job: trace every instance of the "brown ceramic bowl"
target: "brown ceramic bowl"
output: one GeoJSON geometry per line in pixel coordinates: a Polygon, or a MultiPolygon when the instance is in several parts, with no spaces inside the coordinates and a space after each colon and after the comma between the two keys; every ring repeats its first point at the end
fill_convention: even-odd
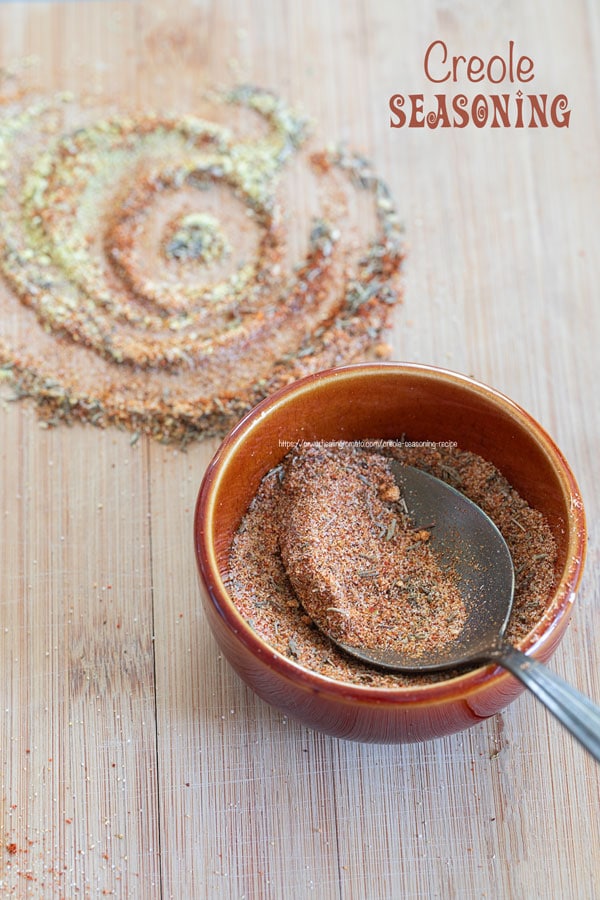
{"type": "Polygon", "coordinates": [[[558,564],[554,591],[544,616],[518,647],[544,662],[551,656],[566,631],[585,556],[585,522],[581,497],[574,477],[558,448],[535,420],[505,396],[464,376],[423,365],[380,363],[354,365],[317,373],[282,389],[255,408],[228,434],[212,461],[201,485],[195,513],[195,545],[207,619],[221,649],[237,673],[261,698],[312,728],[342,738],[376,742],[407,742],[428,739],[456,732],[500,711],[523,691],[521,684],[495,664],[475,669],[450,679],[423,685],[390,688],[345,684],[308,670],[272,649],[241,617],[224,583],[231,541],[263,475],[286,455],[280,441],[395,439],[453,441],[493,462],[525,499],[547,516],[558,546],[558,564]]]}

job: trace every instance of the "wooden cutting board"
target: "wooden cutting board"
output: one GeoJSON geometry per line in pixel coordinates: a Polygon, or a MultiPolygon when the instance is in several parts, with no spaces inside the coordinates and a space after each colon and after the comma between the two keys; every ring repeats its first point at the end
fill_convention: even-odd
{"type": "MultiPolygon", "coordinates": [[[[354,744],[311,733],[251,696],[222,660],[200,610],[191,536],[194,499],[217,439],[180,449],[115,429],[42,426],[29,402],[11,402],[15,391],[3,380],[0,419],[0,736],[0,894],[14,897],[241,898],[591,898],[600,892],[598,769],[529,696],[467,732],[423,745],[390,747],[354,744]]],[[[142,108],[192,109],[200,87],[246,81],[273,89],[308,112],[322,141],[344,140],[372,159],[391,187],[405,224],[409,253],[405,267],[405,304],[394,313],[393,358],[437,364],[473,375],[507,393],[539,419],[563,449],[581,483],[590,527],[588,562],[571,629],[551,665],[573,684],[600,701],[598,618],[600,404],[595,389],[600,328],[598,235],[600,231],[599,10],[592,3],[457,3],[348,0],[179,2],[90,0],[86,2],[13,2],[0,5],[0,63],[6,70],[24,58],[26,81],[142,108]],[[424,93],[426,112],[435,93],[475,95],[479,82],[429,82],[423,59],[432,41],[444,41],[449,56],[508,57],[509,45],[535,62],[535,93],[566,94],[572,114],[568,128],[390,128],[389,96],[424,93]]],[[[445,75],[441,55],[432,74],[445,75]]]]}

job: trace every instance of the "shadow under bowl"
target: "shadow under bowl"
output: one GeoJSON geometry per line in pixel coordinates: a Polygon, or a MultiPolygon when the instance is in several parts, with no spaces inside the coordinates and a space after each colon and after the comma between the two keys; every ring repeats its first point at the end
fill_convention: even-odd
{"type": "Polygon", "coordinates": [[[284,388],[252,409],[224,440],[205,473],[196,504],[194,534],[204,607],[211,629],[226,658],[239,675],[261,698],[312,728],[341,738],[372,742],[410,742],[434,738],[459,731],[501,711],[524,690],[522,685],[496,664],[475,669],[442,681],[389,688],[343,683],[304,668],[270,647],[240,614],[224,582],[232,540],[263,476],[280,462],[294,442],[319,441],[401,440],[441,442],[452,441],[492,462],[530,505],[545,514],[557,544],[555,583],[544,614],[518,647],[541,661],[548,661],[565,633],[583,568],[586,542],[585,518],[579,488],[565,459],[548,434],[528,413],[502,394],[467,377],[435,367],[398,363],[363,363],[315,373],[284,388]]]}

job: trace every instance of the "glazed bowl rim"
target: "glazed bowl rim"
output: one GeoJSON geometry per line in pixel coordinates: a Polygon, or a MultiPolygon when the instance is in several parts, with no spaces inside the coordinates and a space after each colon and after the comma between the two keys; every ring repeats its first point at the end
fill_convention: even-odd
{"type": "Polygon", "coordinates": [[[415,362],[385,361],[355,363],[321,370],[287,384],[258,403],[229,431],[215,452],[205,472],[197,497],[194,519],[194,540],[197,565],[200,576],[217,612],[253,656],[257,657],[280,677],[308,690],[329,694],[347,702],[366,701],[395,705],[399,703],[428,704],[467,697],[470,693],[512,677],[505,669],[493,663],[472,668],[442,680],[411,685],[379,686],[346,682],[303,667],[271,646],[254,630],[238,609],[220,574],[213,543],[202,538],[212,532],[203,524],[212,520],[221,483],[229,460],[241,449],[248,435],[261,427],[263,420],[287,402],[314,388],[315,384],[339,379],[376,376],[389,372],[436,378],[476,392],[521,422],[550,457],[563,489],[570,498],[570,522],[567,551],[562,576],[555,588],[552,602],[532,629],[514,645],[529,655],[537,655],[571,607],[582,575],[586,549],[586,528],[584,508],[579,487],[566,459],[554,441],[540,424],[518,404],[500,391],[469,376],[442,367],[415,362]]]}

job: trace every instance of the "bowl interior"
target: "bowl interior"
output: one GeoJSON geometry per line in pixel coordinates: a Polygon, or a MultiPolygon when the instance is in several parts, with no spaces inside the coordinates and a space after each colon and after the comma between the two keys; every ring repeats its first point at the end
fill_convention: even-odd
{"type": "Polygon", "coordinates": [[[203,524],[204,535],[221,577],[226,573],[231,542],[264,474],[284,457],[292,443],[299,441],[352,441],[372,439],[423,441],[455,441],[461,449],[472,450],[493,463],[526,500],[545,515],[553,531],[558,548],[556,584],[574,577],[573,568],[582,565],[584,522],[577,486],[561,453],[537,423],[519,407],[500,394],[465,377],[427,367],[393,364],[351,366],[317,375],[284,389],[251,412],[224,442],[208,473],[210,497],[203,524]]]}

